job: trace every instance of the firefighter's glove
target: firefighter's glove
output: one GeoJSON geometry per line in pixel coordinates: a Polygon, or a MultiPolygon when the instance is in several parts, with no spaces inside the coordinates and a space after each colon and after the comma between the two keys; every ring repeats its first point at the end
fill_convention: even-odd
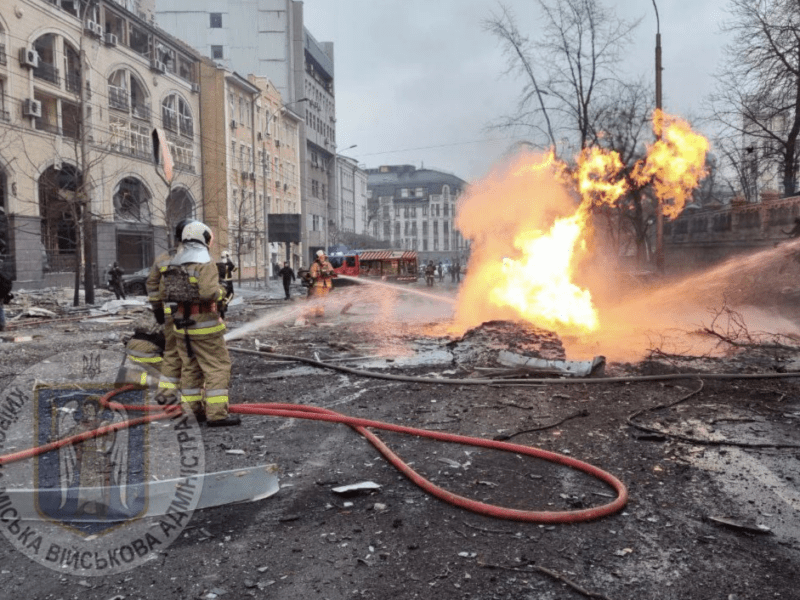
{"type": "Polygon", "coordinates": [[[163,306],[157,306],[159,307],[153,306],[153,312],[156,322],[161,325],[165,325],[165,312],[163,306]]]}
{"type": "Polygon", "coordinates": [[[226,290],[226,296],[227,296],[232,298],[234,294],[234,290],[233,283],[231,280],[225,280],[224,282],[224,286],[226,290]]]}

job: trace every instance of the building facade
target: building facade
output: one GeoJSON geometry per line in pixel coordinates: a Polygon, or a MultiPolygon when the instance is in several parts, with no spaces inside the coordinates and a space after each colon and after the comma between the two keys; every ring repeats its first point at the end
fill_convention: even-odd
{"type": "Polygon", "coordinates": [[[412,165],[397,165],[368,169],[368,192],[367,233],[382,241],[388,241],[396,248],[418,251],[421,260],[435,260],[460,259],[463,263],[469,247],[454,227],[457,201],[466,188],[466,182],[454,175],[431,169],[417,169],[412,165]]]}
{"type": "MultiPolygon", "coordinates": [[[[268,80],[251,75],[246,78],[228,70],[208,58],[201,63],[201,108],[203,132],[204,196],[207,200],[207,222],[217,234],[217,251],[230,250],[242,278],[259,280],[273,275],[274,265],[284,249],[268,242],[268,219],[271,214],[298,214],[300,208],[299,153],[299,116],[284,108],[281,96],[268,80]]],[[[299,263],[299,241],[288,248],[289,260],[299,263]]]]}
{"type": "Polygon", "coordinates": [[[199,54],[152,24],[147,4],[126,0],[87,3],[64,0],[21,0],[0,5],[0,204],[2,215],[0,238],[5,267],[24,288],[71,284],[84,247],[89,249],[95,282],[113,260],[129,272],[150,266],[155,255],[169,245],[172,226],[187,215],[203,218],[199,128],[199,54]],[[152,129],[162,128],[174,157],[174,177],[170,182],[153,165],[152,129]]]}
{"type": "Polygon", "coordinates": [[[355,234],[362,235],[366,234],[365,227],[367,211],[367,172],[361,168],[356,160],[339,154],[336,161],[336,175],[334,197],[329,215],[329,245],[335,245],[339,240],[335,239],[339,234],[355,234]]]}
{"type": "Polygon", "coordinates": [[[334,62],[333,43],[317,42],[303,24],[303,2],[296,0],[259,0],[258,4],[245,0],[229,0],[214,7],[191,0],[157,0],[155,11],[159,25],[227,69],[265,77],[276,87],[285,105],[301,116],[300,135],[303,142],[300,149],[300,169],[303,254],[306,264],[312,260],[316,250],[325,247],[328,234],[328,214],[336,204],[335,193],[336,130],[335,123],[334,62]]]}

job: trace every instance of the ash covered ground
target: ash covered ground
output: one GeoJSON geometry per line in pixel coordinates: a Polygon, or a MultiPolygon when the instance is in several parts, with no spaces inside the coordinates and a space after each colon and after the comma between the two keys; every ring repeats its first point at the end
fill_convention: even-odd
{"type": "MultiPolygon", "coordinates": [[[[282,490],[266,500],[196,511],[180,539],[133,571],[106,578],[48,570],[19,553],[4,537],[0,542],[0,597],[45,599],[328,598],[576,599],[797,598],[800,551],[800,465],[798,461],[800,394],[797,378],[699,380],[692,372],[773,373],[796,370],[797,350],[788,342],[757,344],[728,349],[724,357],[692,357],[656,350],[646,361],[606,364],[605,376],[621,377],[687,372],[683,379],[539,385],[479,385],[391,381],[233,352],[232,402],[284,402],[326,407],[353,416],[484,438],[502,437],[584,460],[617,476],[629,488],[629,504],[617,514],[587,523],[544,525],[493,519],[459,509],[427,495],[391,466],[351,428],[316,421],[246,416],[240,428],[202,429],[207,472],[276,462],[282,490]],[[366,481],[378,483],[381,489],[345,497],[332,492],[333,487],[366,481]]],[[[259,320],[265,325],[229,342],[232,347],[261,348],[375,372],[428,379],[502,378],[504,365],[495,362],[497,347],[552,359],[569,358],[553,333],[485,327],[463,337],[447,334],[447,306],[428,298],[371,296],[363,291],[341,301],[321,319],[302,318],[303,300],[275,301],[250,292],[228,315],[231,330],[259,320]]],[[[381,432],[378,436],[425,477],[458,494],[507,507],[550,511],[579,509],[609,503],[615,494],[607,485],[571,469],[519,455],[381,432]]],[[[113,319],[60,321],[10,329],[0,345],[0,386],[5,387],[21,372],[58,352],[82,353],[86,348],[120,350],[134,318],[126,308],[113,319]]],[[[61,315],[68,311],[42,294],[36,303],[61,315]]],[[[433,292],[452,298],[455,288],[444,285],[433,292]]]]}

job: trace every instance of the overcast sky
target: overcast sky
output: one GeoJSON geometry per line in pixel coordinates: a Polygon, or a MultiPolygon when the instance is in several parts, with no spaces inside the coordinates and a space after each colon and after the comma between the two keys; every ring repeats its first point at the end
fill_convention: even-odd
{"type": "MultiPolygon", "coordinates": [[[[305,25],[318,41],[334,41],[337,126],[337,141],[340,151],[356,143],[357,147],[342,152],[370,168],[385,164],[411,164],[448,171],[470,182],[488,171],[512,142],[509,133],[486,130],[491,121],[514,110],[523,85],[503,74],[506,63],[497,39],[483,30],[483,21],[499,9],[496,0],[304,0],[305,25]]],[[[720,31],[720,21],[726,17],[724,0],[658,0],[663,53],[663,94],[665,110],[692,120],[701,114],[701,101],[714,89],[713,73],[717,70],[725,40],[720,31]]],[[[642,18],[626,57],[626,71],[654,81],[654,56],[656,21],[652,0],[606,0],[605,4],[627,20],[642,18]]],[[[532,0],[503,0],[516,15],[519,29],[534,38],[537,17],[532,0]]]]}

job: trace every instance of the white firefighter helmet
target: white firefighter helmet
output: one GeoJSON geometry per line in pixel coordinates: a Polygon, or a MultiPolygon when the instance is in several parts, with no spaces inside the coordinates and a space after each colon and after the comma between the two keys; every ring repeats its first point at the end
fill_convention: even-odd
{"type": "Polygon", "coordinates": [[[326,256],[325,252],[324,251],[320,249],[321,250],[317,250],[316,255],[318,257],[322,257],[326,256]]]}
{"type": "Polygon", "coordinates": [[[189,223],[184,227],[181,238],[181,241],[185,242],[192,241],[200,242],[206,246],[210,246],[213,239],[213,234],[210,228],[202,222],[196,221],[189,223]]]}
{"type": "Polygon", "coordinates": [[[222,259],[226,259],[230,257],[230,253],[228,250],[224,250],[223,252],[222,250],[221,257],[222,259]]]}

